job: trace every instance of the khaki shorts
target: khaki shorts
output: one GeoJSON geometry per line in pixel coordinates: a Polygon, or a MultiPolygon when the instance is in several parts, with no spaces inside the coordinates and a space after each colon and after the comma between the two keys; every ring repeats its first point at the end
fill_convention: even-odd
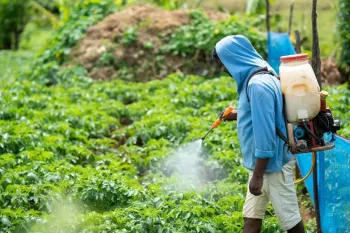
{"type": "MultiPolygon", "coordinates": [[[[264,174],[264,180],[262,190],[262,195],[256,196],[250,193],[249,188],[246,197],[246,200],[243,209],[243,217],[248,218],[263,219],[269,201],[270,199],[274,209],[280,225],[282,229],[286,231],[292,228],[301,221],[301,218],[298,205],[297,199],[296,192],[293,182],[293,168],[295,165],[295,160],[293,159],[285,165],[281,171],[276,173],[264,174]]],[[[249,182],[252,177],[252,173],[250,170],[249,175],[249,182]]]]}

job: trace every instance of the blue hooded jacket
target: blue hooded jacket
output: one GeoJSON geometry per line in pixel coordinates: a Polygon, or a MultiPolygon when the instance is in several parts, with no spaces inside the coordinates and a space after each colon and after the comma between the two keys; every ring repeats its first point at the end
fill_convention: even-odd
{"type": "Polygon", "coordinates": [[[270,74],[260,74],[253,76],[249,82],[248,89],[249,102],[247,98],[246,87],[248,79],[254,71],[265,67],[274,72],[268,64],[258,53],[247,38],[241,35],[228,36],[219,41],[215,47],[217,55],[230,74],[236,81],[239,99],[238,106],[238,135],[243,156],[243,165],[250,170],[254,170],[256,161],[256,158],[270,158],[269,162],[265,171],[267,173],[278,172],[292,157],[283,140],[280,139],[276,133],[276,125],[286,136],[286,129],[283,116],[283,99],[279,80],[270,74]]]}

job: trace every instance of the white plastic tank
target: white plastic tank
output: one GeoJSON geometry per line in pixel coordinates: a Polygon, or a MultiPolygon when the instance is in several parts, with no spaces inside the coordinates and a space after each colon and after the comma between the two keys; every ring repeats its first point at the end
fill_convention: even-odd
{"type": "Polygon", "coordinates": [[[318,114],[320,110],[320,89],[315,75],[311,66],[308,62],[308,54],[297,54],[299,55],[284,56],[280,58],[281,64],[279,68],[280,72],[281,88],[285,98],[286,112],[288,122],[292,123],[296,123],[303,120],[310,120],[318,114]]]}

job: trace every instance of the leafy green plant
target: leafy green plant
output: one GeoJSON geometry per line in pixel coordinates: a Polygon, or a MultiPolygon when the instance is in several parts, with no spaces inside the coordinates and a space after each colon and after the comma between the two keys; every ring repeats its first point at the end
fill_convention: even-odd
{"type": "MultiPolygon", "coordinates": [[[[247,1],[246,14],[257,14],[265,12],[265,0],[249,0],[247,1]]],[[[270,3],[274,2],[270,0],[270,3]]]]}
{"type": "Polygon", "coordinates": [[[138,37],[138,33],[136,29],[131,27],[128,27],[123,34],[123,36],[121,40],[120,41],[121,44],[128,45],[134,44],[137,41],[138,37]]]}
{"type": "Polygon", "coordinates": [[[341,122],[341,130],[337,132],[338,134],[343,136],[347,138],[350,138],[350,120],[348,112],[349,112],[350,106],[350,95],[349,90],[345,84],[344,85],[332,88],[327,88],[327,91],[329,91],[330,95],[329,99],[327,100],[327,104],[329,104],[332,110],[332,113],[335,118],[340,120],[341,122]]]}
{"type": "MultiPolygon", "coordinates": [[[[338,17],[338,25],[339,37],[341,41],[341,53],[340,62],[341,66],[345,73],[349,76],[350,72],[350,35],[349,30],[350,32],[350,26],[348,22],[350,21],[350,5],[349,1],[344,0],[340,0],[338,4],[339,4],[338,17]]],[[[350,81],[350,78],[346,80],[350,81]]]]}
{"type": "Polygon", "coordinates": [[[103,66],[107,66],[114,65],[116,61],[116,59],[114,55],[112,53],[108,52],[104,52],[101,56],[99,60],[99,65],[103,66]]]}
{"type": "Polygon", "coordinates": [[[211,54],[212,49],[215,47],[215,43],[224,37],[228,35],[242,34],[248,37],[254,46],[262,55],[266,57],[266,38],[250,27],[249,23],[244,24],[238,21],[238,17],[232,16],[229,20],[225,20],[221,22],[214,22],[210,20],[202,13],[198,11],[193,11],[190,15],[193,24],[181,26],[174,34],[170,34],[169,41],[162,47],[163,51],[170,53],[174,55],[179,55],[185,57],[194,56],[198,57],[202,54],[211,54]]]}
{"type": "Polygon", "coordinates": [[[109,0],[85,0],[76,4],[75,8],[71,12],[67,20],[56,32],[49,44],[48,49],[41,54],[36,61],[34,71],[29,74],[32,78],[40,81],[49,85],[55,84],[57,82],[57,78],[53,77],[58,71],[59,65],[63,64],[66,60],[71,51],[71,49],[83,36],[89,26],[102,19],[107,15],[115,10],[115,6],[113,2],[109,0]]]}
{"type": "Polygon", "coordinates": [[[152,2],[156,4],[169,10],[179,9],[179,8],[185,4],[185,1],[183,0],[152,0],[152,2]]]}
{"type": "Polygon", "coordinates": [[[154,47],[153,43],[148,41],[144,41],[143,43],[143,47],[146,49],[153,49],[154,47]]]}

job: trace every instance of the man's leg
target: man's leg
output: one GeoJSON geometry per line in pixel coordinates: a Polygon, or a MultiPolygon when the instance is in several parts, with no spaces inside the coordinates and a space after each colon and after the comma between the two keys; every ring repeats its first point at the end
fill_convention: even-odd
{"type": "Polygon", "coordinates": [[[260,233],[261,231],[262,223],[262,219],[256,219],[248,218],[244,218],[244,232],[242,233],[260,233]]]}
{"type": "Polygon", "coordinates": [[[293,183],[293,168],[295,164],[295,160],[292,160],[283,167],[282,171],[271,174],[269,181],[268,191],[271,202],[273,206],[281,228],[289,233],[305,233],[304,228],[300,214],[296,193],[295,187],[293,183]]]}
{"type": "Polygon", "coordinates": [[[252,176],[252,172],[249,172],[249,177],[247,193],[245,202],[243,207],[244,227],[244,233],[260,233],[262,224],[262,220],[265,214],[266,208],[269,201],[269,200],[266,187],[267,187],[267,179],[265,179],[265,174],[264,177],[264,181],[262,189],[262,194],[259,196],[255,196],[249,192],[249,183],[252,176]]]}
{"type": "Polygon", "coordinates": [[[286,232],[290,233],[303,233],[305,232],[303,223],[301,220],[298,224],[291,229],[286,232]]]}

